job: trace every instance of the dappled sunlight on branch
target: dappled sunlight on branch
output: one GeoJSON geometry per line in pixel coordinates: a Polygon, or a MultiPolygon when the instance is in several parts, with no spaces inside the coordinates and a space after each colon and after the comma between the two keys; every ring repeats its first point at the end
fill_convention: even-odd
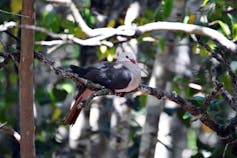
{"type": "Polygon", "coordinates": [[[176,31],[174,32],[180,31],[186,33],[199,35],[208,37],[212,39],[217,42],[228,50],[236,54],[237,50],[237,45],[231,41],[229,40],[223,35],[217,31],[210,28],[191,24],[187,24],[176,22],[157,22],[146,24],[142,26],[136,26],[138,27],[130,26],[121,26],[117,28],[101,28],[102,30],[99,35],[94,36],[90,36],[86,39],[82,39],[78,38],[71,34],[57,34],[50,31],[44,28],[36,26],[18,25],[14,22],[10,22],[0,25],[0,31],[5,31],[14,27],[19,27],[26,28],[41,32],[46,34],[51,37],[55,39],[59,39],[61,40],[45,41],[37,42],[38,44],[47,45],[57,45],[67,43],[74,43],[85,46],[93,46],[106,45],[112,48],[113,44],[114,43],[108,42],[110,41],[104,42],[110,38],[118,36],[126,37],[131,38],[136,38],[136,37],[146,33],[149,32],[161,30],[166,31],[176,31]]]}
{"type": "MultiPolygon", "coordinates": [[[[207,105],[216,95],[223,88],[221,84],[217,84],[216,90],[212,92],[209,96],[206,97],[206,101],[203,106],[202,108],[198,108],[188,101],[177,94],[173,92],[166,92],[158,88],[154,88],[141,84],[137,89],[133,91],[128,93],[128,94],[138,92],[156,97],[158,99],[167,99],[172,101],[178,104],[185,110],[191,114],[195,117],[199,119],[207,126],[218,134],[222,140],[226,141],[226,143],[232,143],[235,141],[235,137],[233,137],[232,132],[230,129],[236,125],[237,120],[236,118],[231,121],[231,122],[227,127],[225,126],[220,125],[216,122],[210,118],[210,117],[205,110],[207,105]]],[[[79,77],[78,76],[78,75],[71,72],[61,67],[56,67],[53,60],[46,56],[41,53],[36,53],[35,51],[35,58],[51,67],[52,70],[58,75],[64,78],[66,78],[74,81],[75,83],[84,85],[88,88],[96,91],[95,93],[91,95],[88,99],[84,101],[83,107],[89,105],[93,98],[97,96],[114,95],[118,95],[118,96],[122,95],[120,93],[116,93],[100,85],[79,77]]],[[[14,60],[15,58],[16,60],[19,56],[20,55],[18,53],[10,54],[15,56],[14,60]]],[[[4,56],[0,54],[2,56],[8,59],[8,55],[5,54],[4,56]]],[[[78,108],[82,108],[80,104],[78,108]]],[[[122,94],[126,96],[126,93],[122,94]]]]}

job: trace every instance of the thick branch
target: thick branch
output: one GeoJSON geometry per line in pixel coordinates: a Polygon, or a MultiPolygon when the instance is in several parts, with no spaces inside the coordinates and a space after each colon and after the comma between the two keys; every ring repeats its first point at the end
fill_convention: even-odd
{"type": "Polygon", "coordinates": [[[16,27],[16,23],[12,21],[8,22],[4,22],[6,23],[0,25],[0,32],[2,32],[12,28],[16,27]]]}
{"type": "Polygon", "coordinates": [[[8,126],[7,127],[7,123],[0,123],[0,130],[1,130],[9,134],[15,138],[19,143],[21,138],[21,137],[19,133],[12,128],[8,126]]]}
{"type": "Polygon", "coordinates": [[[213,29],[206,27],[191,24],[187,24],[176,22],[156,22],[152,23],[146,24],[137,28],[137,31],[140,31],[141,33],[142,34],[156,30],[160,30],[173,31],[177,32],[178,31],[184,32],[189,34],[193,34],[205,36],[210,38],[217,42],[232,52],[237,53],[237,45],[231,41],[227,39],[224,35],[213,29]]]}
{"type": "MultiPolygon", "coordinates": [[[[199,35],[206,36],[216,41],[229,50],[233,52],[237,53],[237,45],[231,41],[227,39],[224,35],[215,30],[205,27],[191,24],[187,24],[176,22],[156,22],[152,23],[146,24],[142,26],[138,26],[137,28],[133,28],[134,30],[134,35],[133,33],[127,36],[131,37],[137,34],[143,34],[147,32],[155,31],[156,30],[160,30],[175,31],[175,32],[179,31],[191,34],[195,34],[199,35]]],[[[107,33],[103,31],[109,31],[107,30],[111,28],[105,28],[91,29],[86,23],[80,14],[75,4],[72,0],[49,0],[47,1],[57,2],[60,4],[65,4],[65,2],[71,11],[74,18],[74,19],[81,28],[89,37],[94,36],[102,35],[107,33]]],[[[118,31],[115,31],[113,36],[118,35],[118,31]]]]}
{"type": "MultiPolygon", "coordinates": [[[[187,33],[192,34],[200,35],[208,37],[216,41],[221,45],[226,48],[230,51],[236,54],[237,50],[237,45],[231,41],[229,40],[223,35],[217,31],[210,28],[196,25],[180,23],[178,22],[157,22],[151,23],[136,27],[128,26],[120,26],[117,28],[100,28],[97,35],[97,33],[94,33],[98,36],[90,36],[92,37],[84,40],[78,38],[73,35],[69,34],[57,34],[50,31],[44,28],[34,26],[24,25],[17,26],[15,22],[9,22],[0,26],[0,31],[5,31],[8,29],[15,27],[20,27],[30,29],[37,31],[42,32],[55,39],[61,39],[62,41],[63,42],[58,41],[54,44],[59,44],[64,43],[63,41],[76,43],[82,45],[93,46],[97,46],[103,44],[105,44],[104,40],[106,40],[112,37],[119,36],[127,37],[132,38],[146,33],[149,32],[161,30],[162,31],[173,31],[177,32],[179,31],[187,33]]],[[[94,30],[98,30],[96,29],[91,29],[94,30]]],[[[49,44],[52,44],[52,40],[51,43],[49,44]]],[[[46,42],[43,43],[46,44],[46,42]]]]}

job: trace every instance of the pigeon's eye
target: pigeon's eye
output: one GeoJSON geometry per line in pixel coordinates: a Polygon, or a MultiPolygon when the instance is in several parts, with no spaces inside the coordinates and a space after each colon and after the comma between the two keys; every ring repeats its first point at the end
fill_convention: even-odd
{"type": "Polygon", "coordinates": [[[124,57],[128,58],[130,57],[126,56],[124,57]]]}

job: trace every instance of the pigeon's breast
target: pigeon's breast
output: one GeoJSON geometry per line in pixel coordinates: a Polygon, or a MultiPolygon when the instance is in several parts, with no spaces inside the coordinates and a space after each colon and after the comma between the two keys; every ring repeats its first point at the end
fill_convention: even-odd
{"type": "Polygon", "coordinates": [[[137,65],[139,64],[135,64],[131,62],[122,62],[123,65],[130,70],[131,74],[131,79],[127,87],[123,89],[116,89],[116,92],[129,92],[136,89],[139,85],[141,81],[141,71],[139,66],[137,65]]]}

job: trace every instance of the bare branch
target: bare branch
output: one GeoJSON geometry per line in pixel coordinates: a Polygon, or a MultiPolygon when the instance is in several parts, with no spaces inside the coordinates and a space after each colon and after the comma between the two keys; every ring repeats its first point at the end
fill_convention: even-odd
{"type": "Polygon", "coordinates": [[[111,94],[109,95],[115,94],[115,93],[108,89],[104,88],[102,89],[101,89],[97,91],[90,95],[87,99],[82,101],[79,105],[77,105],[79,110],[80,109],[81,109],[89,105],[90,105],[91,101],[96,97],[99,96],[103,96],[107,95],[111,94]]]}
{"type": "Polygon", "coordinates": [[[208,106],[208,104],[209,106],[211,102],[214,98],[216,96],[222,91],[223,91],[223,84],[221,83],[217,83],[216,86],[215,90],[211,92],[211,94],[206,97],[205,100],[205,101],[202,107],[204,111],[205,110],[206,110],[208,106]]]}
{"type": "Polygon", "coordinates": [[[71,10],[72,14],[73,17],[75,21],[80,27],[84,33],[85,33],[89,36],[92,37],[90,36],[95,36],[99,34],[97,33],[98,34],[94,33],[93,29],[90,28],[86,23],[79,12],[79,11],[74,3],[72,1],[68,3],[69,9],[71,10]]]}
{"type": "Polygon", "coordinates": [[[175,32],[179,31],[191,34],[206,36],[221,44],[221,45],[225,47],[232,52],[237,53],[237,45],[231,41],[227,39],[224,35],[213,29],[206,27],[191,24],[187,24],[176,22],[156,22],[152,23],[146,24],[142,26],[139,26],[137,30],[141,32],[142,34],[148,32],[150,32],[156,30],[160,30],[175,31],[175,32]]]}
{"type": "Polygon", "coordinates": [[[103,28],[91,29],[86,23],[82,17],[80,13],[75,4],[72,0],[46,0],[48,1],[55,2],[53,3],[57,2],[55,3],[61,4],[65,6],[66,3],[66,5],[70,10],[75,21],[82,30],[88,37],[92,37],[105,34],[105,31],[108,31],[109,28],[103,28]]]}
{"type": "Polygon", "coordinates": [[[53,40],[49,41],[36,41],[35,44],[49,46],[60,45],[68,43],[67,42],[63,40],[53,40]]]}
{"type": "Polygon", "coordinates": [[[214,51],[205,43],[201,41],[198,41],[199,44],[204,47],[207,51],[211,53],[214,58],[222,64],[224,65],[228,72],[230,76],[232,83],[234,87],[234,89],[237,93],[237,77],[233,71],[232,70],[230,66],[230,64],[228,60],[222,56],[222,52],[221,54],[220,50],[217,49],[214,51]],[[217,51],[220,53],[215,52],[217,51]]]}
{"type": "MultiPolygon", "coordinates": [[[[232,95],[222,86],[221,90],[221,94],[225,99],[233,110],[236,111],[237,111],[237,101],[236,97],[235,97],[232,95]]],[[[218,81],[216,77],[217,77],[217,73],[215,69],[213,68],[211,72],[212,74],[212,80],[216,86],[217,88],[218,86],[219,85],[224,85],[219,81],[218,81]]]]}
{"type": "Polygon", "coordinates": [[[236,53],[237,51],[237,45],[231,41],[229,40],[223,35],[217,31],[210,28],[196,25],[180,23],[176,22],[157,22],[151,23],[136,27],[128,26],[120,26],[117,28],[109,28],[89,29],[85,31],[90,32],[92,31],[92,33],[88,33],[92,38],[85,39],[85,40],[77,38],[74,35],[70,34],[58,34],[51,32],[47,29],[35,26],[23,25],[17,26],[15,22],[9,22],[4,24],[0,25],[0,31],[5,31],[8,29],[15,27],[20,27],[30,29],[37,31],[42,32],[55,39],[60,39],[69,42],[73,42],[82,45],[93,46],[97,46],[103,44],[103,41],[115,36],[122,36],[132,38],[136,37],[138,35],[144,34],[148,32],[160,30],[171,31],[175,31],[175,32],[179,31],[191,34],[195,34],[199,35],[206,36],[216,41],[231,52],[236,53]]]}
{"type": "Polygon", "coordinates": [[[4,67],[6,65],[7,65],[11,58],[13,60],[17,67],[19,64],[19,58],[20,54],[18,53],[10,53],[12,54],[0,52],[0,57],[4,59],[2,60],[4,61],[0,62],[0,69],[4,67]]]}
{"type": "Polygon", "coordinates": [[[10,56],[6,54],[2,53],[0,54],[0,58],[4,59],[2,60],[4,61],[0,62],[0,69],[4,67],[6,65],[7,65],[10,59],[10,56]]]}
{"type": "MultiPolygon", "coordinates": [[[[235,141],[235,137],[230,134],[232,134],[230,128],[237,124],[237,119],[233,119],[229,125],[227,127],[220,125],[210,118],[206,111],[203,110],[196,107],[186,100],[177,94],[172,92],[165,92],[158,88],[153,88],[146,85],[140,85],[137,89],[130,93],[138,92],[142,92],[144,94],[151,95],[157,98],[158,99],[167,99],[172,101],[180,105],[183,109],[191,114],[196,117],[200,119],[201,122],[210,128],[214,131],[219,135],[221,139],[228,143],[232,143],[235,141]]],[[[97,91],[92,95],[90,96],[88,100],[85,100],[83,105],[79,105],[79,108],[83,107],[89,104],[92,99],[97,96],[102,96],[110,94],[115,95],[119,95],[104,87],[82,78],[78,77],[78,75],[71,72],[65,69],[60,67],[56,67],[53,60],[50,59],[41,53],[36,53],[35,51],[35,55],[34,53],[35,58],[51,67],[57,75],[73,80],[76,83],[80,85],[81,84],[85,85],[87,88],[97,91]]],[[[16,59],[19,55],[19,53],[10,53],[13,54],[16,59]]]]}
{"type": "Polygon", "coordinates": [[[75,83],[80,85],[81,84],[82,84],[89,88],[90,89],[95,90],[99,90],[104,88],[104,87],[98,84],[92,83],[92,82],[87,80],[83,78],[78,77],[78,75],[67,70],[61,67],[57,67],[55,66],[55,62],[44,55],[42,54],[44,53],[39,53],[35,52],[34,54],[35,58],[44,63],[48,65],[53,69],[56,74],[62,77],[67,78],[74,81],[75,83]]]}
{"type": "Polygon", "coordinates": [[[12,135],[19,143],[21,138],[21,137],[19,133],[12,128],[8,126],[7,127],[7,123],[0,123],[0,130],[2,130],[10,135],[12,135]]]}
{"type": "MultiPolygon", "coordinates": [[[[142,26],[139,26],[136,28],[134,33],[139,34],[143,34],[147,32],[155,31],[156,30],[160,30],[175,31],[175,32],[179,31],[191,34],[195,34],[199,35],[206,36],[221,44],[221,45],[225,47],[232,52],[237,53],[237,45],[231,41],[229,40],[222,34],[217,31],[210,28],[191,24],[187,24],[176,22],[156,22],[152,23],[146,24],[142,26]]],[[[106,28],[91,29],[86,23],[80,14],[78,10],[72,0],[53,0],[55,2],[60,1],[62,1],[67,2],[68,6],[71,11],[75,21],[77,22],[78,26],[80,26],[84,33],[86,33],[89,37],[93,36],[102,35],[106,33],[106,28]]],[[[116,32],[114,35],[118,35],[116,32]]],[[[134,34],[129,37],[136,35],[134,34]]],[[[51,0],[49,0],[49,1],[53,1],[51,0]]]]}
{"type": "Polygon", "coordinates": [[[96,37],[83,40],[84,39],[80,39],[71,34],[57,34],[50,31],[44,28],[31,25],[21,25],[17,27],[25,28],[41,32],[46,34],[51,37],[55,39],[60,39],[63,41],[58,40],[54,41],[44,41],[43,44],[47,44],[52,45],[52,43],[56,44],[57,45],[61,43],[61,44],[66,43],[72,43],[72,42],[80,45],[87,46],[98,46],[103,44],[102,40],[106,39],[113,36],[115,34],[108,34],[101,36],[96,37]]]}
{"type": "Polygon", "coordinates": [[[71,0],[47,0],[45,1],[50,2],[58,4],[62,6],[68,6],[71,2],[71,0]]]}
{"type": "Polygon", "coordinates": [[[0,12],[10,15],[18,16],[21,17],[25,18],[29,18],[30,17],[25,15],[19,14],[15,14],[17,13],[10,12],[0,9],[0,12]]]}
{"type": "MultiPolygon", "coordinates": [[[[195,116],[201,119],[204,124],[205,124],[213,130],[215,131],[224,130],[207,115],[207,113],[195,107],[195,106],[188,102],[180,96],[178,94],[174,93],[165,92],[161,90],[158,88],[154,88],[144,85],[139,85],[141,86],[132,92],[136,92],[138,91],[143,93],[144,94],[152,95],[158,99],[165,99],[165,98],[175,102],[180,105],[183,109],[187,111],[194,116],[195,116]]],[[[59,67],[55,67],[54,63],[55,62],[49,59],[41,53],[35,53],[35,57],[42,62],[43,62],[51,67],[55,72],[57,74],[63,77],[70,79],[74,81],[78,84],[83,84],[88,88],[96,91],[97,89],[98,93],[96,93],[88,99],[92,99],[96,96],[111,94],[113,94],[110,90],[100,85],[96,84],[84,79],[79,77],[75,74],[71,72],[59,67]],[[102,90],[100,91],[99,92],[98,90],[102,90]]],[[[88,103],[91,101],[89,100],[86,102],[88,103]]],[[[119,95],[117,94],[113,93],[115,94],[113,95],[119,95]]]]}
{"type": "Polygon", "coordinates": [[[162,145],[167,149],[170,151],[173,151],[173,148],[163,142],[159,139],[157,139],[157,143],[158,142],[162,145]]]}
{"type": "Polygon", "coordinates": [[[100,31],[104,33],[94,37],[83,40],[75,37],[75,36],[68,34],[56,34],[49,31],[43,28],[32,26],[21,26],[29,29],[33,29],[37,31],[43,32],[50,36],[54,38],[59,38],[63,40],[70,41],[82,45],[93,46],[97,46],[103,44],[103,42],[102,41],[115,36],[121,36],[128,37],[132,38],[137,36],[138,35],[144,34],[148,32],[160,30],[171,31],[175,31],[175,32],[179,31],[191,34],[195,34],[199,35],[206,36],[216,41],[231,52],[236,53],[237,51],[237,45],[231,41],[229,40],[223,35],[215,30],[205,27],[194,25],[175,22],[153,22],[155,23],[150,23],[145,25],[136,27],[128,26],[121,26],[117,28],[104,28],[100,31]]]}
{"type": "Polygon", "coordinates": [[[14,22],[12,21],[9,22],[7,22],[5,23],[0,25],[0,32],[2,32],[15,27],[18,25],[14,22]]]}

